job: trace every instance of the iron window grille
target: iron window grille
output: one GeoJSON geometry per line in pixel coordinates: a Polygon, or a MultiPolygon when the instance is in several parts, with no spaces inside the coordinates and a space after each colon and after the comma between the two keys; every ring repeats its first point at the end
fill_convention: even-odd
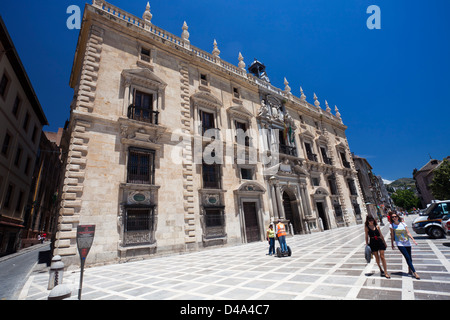
{"type": "Polygon", "coordinates": [[[220,172],[220,165],[214,164],[210,165],[206,164],[203,164],[202,170],[203,182],[203,187],[205,188],[216,189],[220,189],[221,185],[220,172]]]}
{"type": "Polygon", "coordinates": [[[155,160],[155,151],[131,147],[129,150],[129,153],[127,169],[127,182],[137,184],[154,184],[155,166],[154,164],[155,160]]]}
{"type": "Polygon", "coordinates": [[[154,208],[128,208],[126,212],[125,230],[126,232],[137,231],[153,231],[154,219],[154,208]]]}

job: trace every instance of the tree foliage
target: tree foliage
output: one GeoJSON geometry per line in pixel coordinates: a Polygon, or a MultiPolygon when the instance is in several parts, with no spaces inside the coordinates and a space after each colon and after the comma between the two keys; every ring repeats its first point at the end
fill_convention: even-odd
{"type": "Polygon", "coordinates": [[[440,165],[434,172],[434,176],[432,182],[430,186],[432,193],[435,199],[441,200],[445,200],[450,199],[450,162],[445,158],[440,165]]]}
{"type": "Polygon", "coordinates": [[[403,189],[405,190],[400,189],[391,195],[391,197],[397,207],[400,207],[406,210],[410,210],[414,207],[418,208],[420,204],[420,200],[414,193],[411,189],[403,189]]]}

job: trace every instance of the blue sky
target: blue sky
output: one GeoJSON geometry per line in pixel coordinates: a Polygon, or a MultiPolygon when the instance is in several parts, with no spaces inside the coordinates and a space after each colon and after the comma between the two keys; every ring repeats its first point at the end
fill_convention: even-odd
{"type": "MultiPolygon", "coordinates": [[[[150,4],[154,24],[178,36],[184,21],[188,23],[191,44],[209,52],[213,50],[213,40],[217,39],[222,59],[237,65],[240,51],[248,67],[255,57],[264,63],[272,84],[284,89],[283,79],[286,77],[294,95],[299,96],[301,85],[309,102],[314,103],[312,94],[316,93],[323,108],[326,100],[333,109],[337,105],[347,128],[347,136],[351,151],[369,161],[375,173],[389,180],[412,176],[413,169],[422,167],[431,158],[442,159],[450,154],[450,63],[450,0],[308,0],[282,1],[152,0],[150,4]],[[381,8],[381,30],[369,30],[365,24],[370,15],[365,12],[371,4],[381,8]]],[[[68,118],[73,91],[69,86],[69,79],[79,31],[66,28],[67,6],[78,5],[83,10],[86,1],[72,0],[15,1],[3,0],[0,11],[45,112],[50,124],[45,130],[56,131],[68,118]]],[[[145,9],[146,0],[110,0],[111,3],[139,17],[145,9]]]]}

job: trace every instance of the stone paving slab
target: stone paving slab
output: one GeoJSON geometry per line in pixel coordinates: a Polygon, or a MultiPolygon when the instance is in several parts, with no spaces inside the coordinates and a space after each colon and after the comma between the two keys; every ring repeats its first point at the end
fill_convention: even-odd
{"type": "MultiPolygon", "coordinates": [[[[360,299],[377,300],[418,300],[425,299],[450,300],[450,266],[448,260],[450,253],[450,240],[444,239],[431,240],[427,237],[416,237],[419,245],[413,248],[413,260],[416,268],[422,279],[417,281],[406,273],[408,269],[406,263],[397,249],[393,250],[389,247],[386,254],[391,279],[383,278],[374,260],[368,265],[364,259],[364,232],[362,224],[313,234],[290,237],[287,241],[293,252],[292,257],[280,258],[266,255],[268,248],[267,242],[252,243],[239,246],[210,249],[204,251],[180,255],[176,255],[120,264],[95,267],[85,269],[82,300],[312,300],[356,300],[360,299]]],[[[21,293],[20,300],[46,300],[49,293],[47,289],[48,273],[37,273],[30,276],[21,293]]],[[[73,289],[71,300],[77,300],[80,271],[64,273],[64,283],[73,289]]],[[[381,228],[389,245],[389,228],[388,225],[381,228]]],[[[415,216],[406,219],[409,224],[415,216]]]]}

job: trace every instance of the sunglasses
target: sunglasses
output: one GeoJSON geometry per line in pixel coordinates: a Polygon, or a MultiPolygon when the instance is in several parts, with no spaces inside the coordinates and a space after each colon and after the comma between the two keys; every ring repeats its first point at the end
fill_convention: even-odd
{"type": "Polygon", "coordinates": [[[392,216],[392,218],[400,218],[397,216],[392,216]]]}

